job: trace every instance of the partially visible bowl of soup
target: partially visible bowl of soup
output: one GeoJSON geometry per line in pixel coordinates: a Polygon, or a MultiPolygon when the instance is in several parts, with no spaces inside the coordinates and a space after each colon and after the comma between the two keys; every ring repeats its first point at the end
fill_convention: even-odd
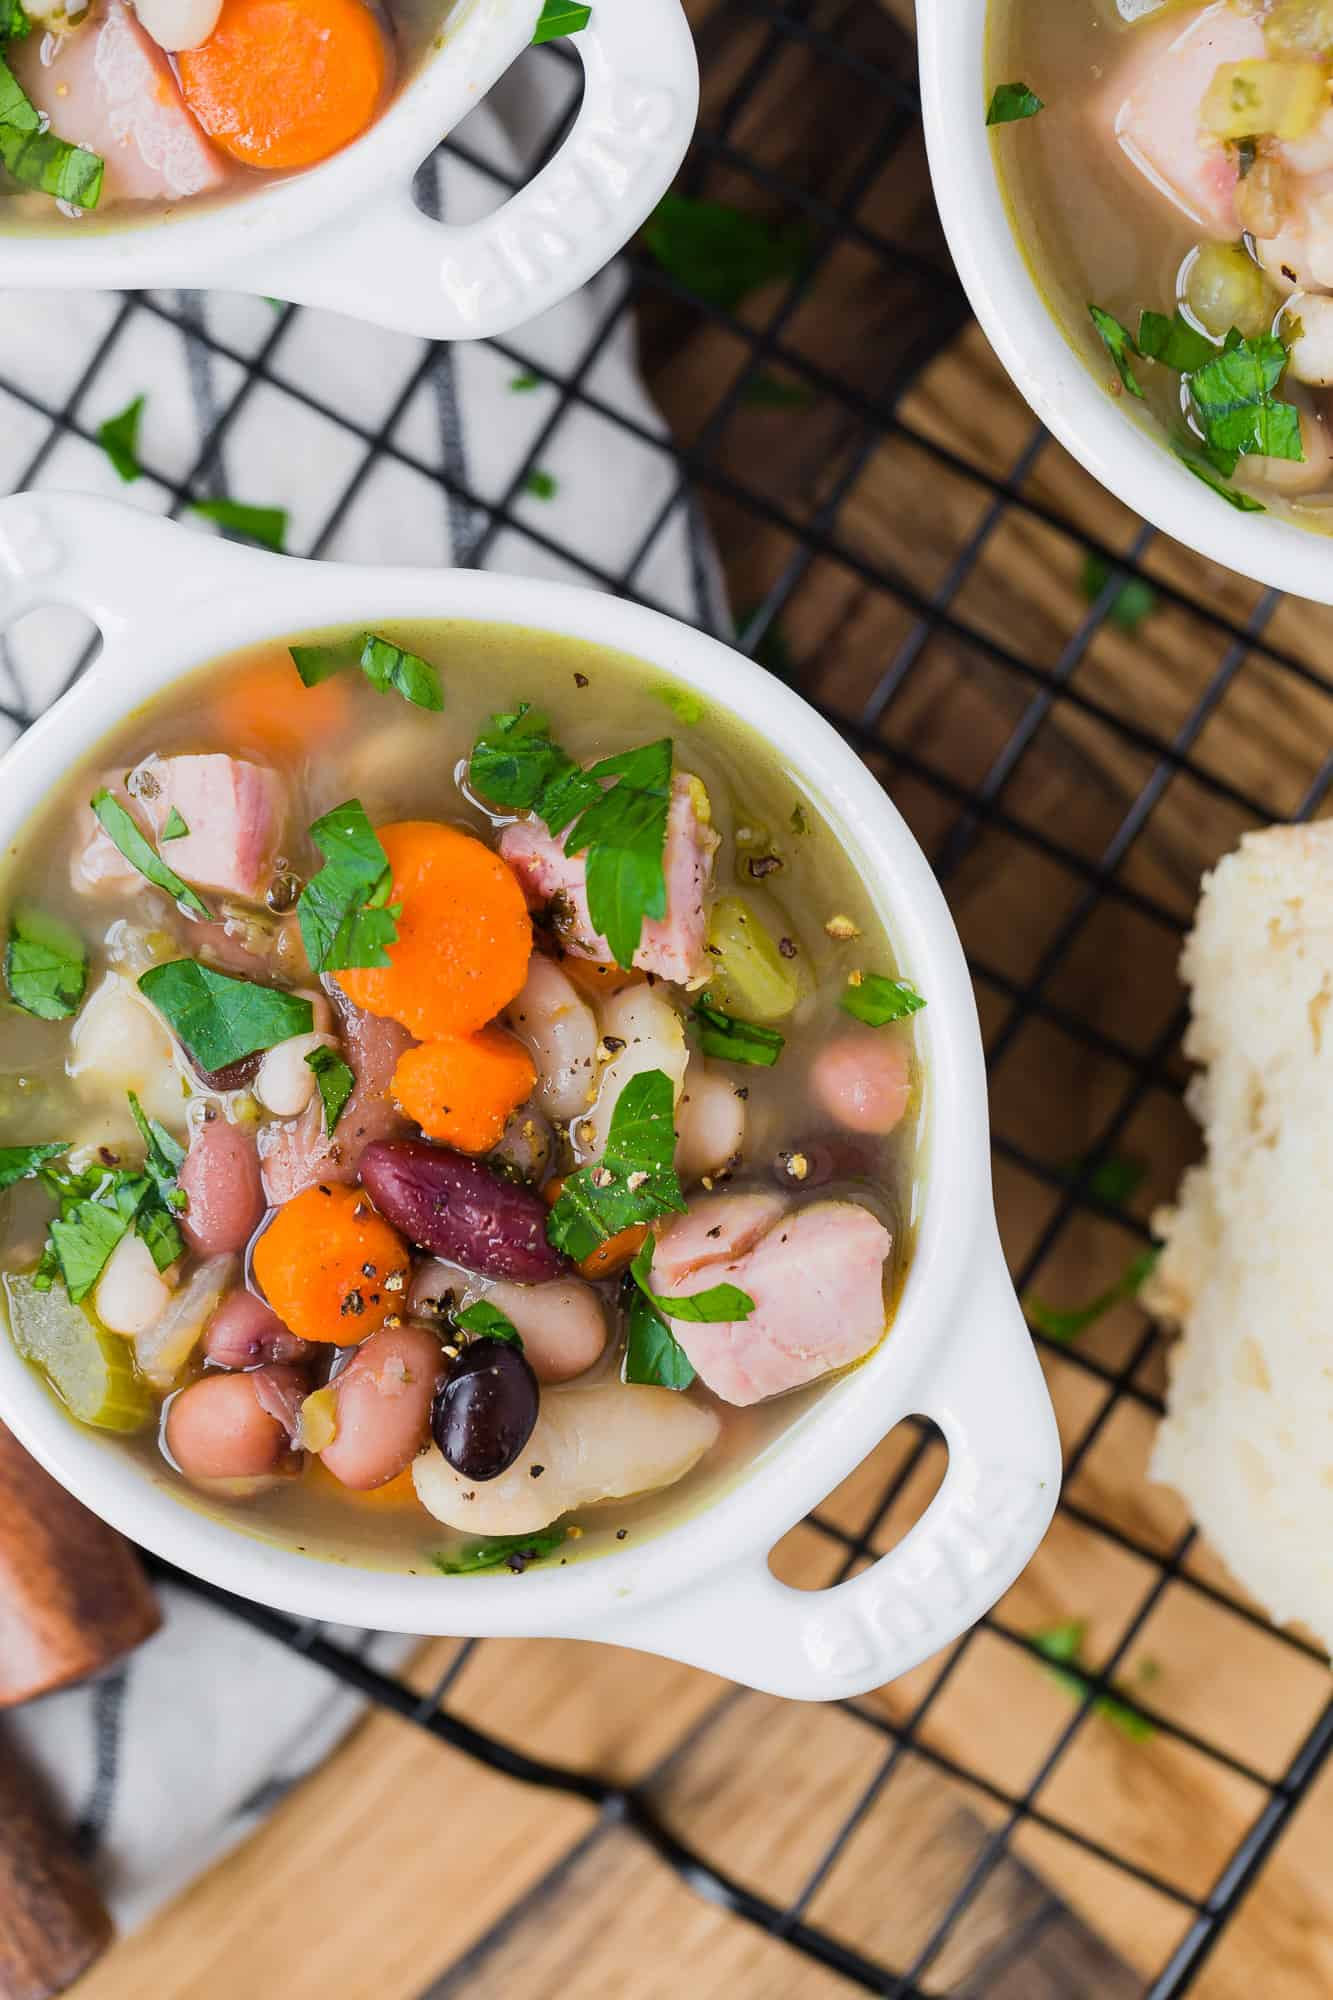
{"type": "Polygon", "coordinates": [[[1333,11],[1318,0],[1119,0],[1051,9],[1038,0],[931,1],[921,9],[923,84],[933,176],[958,267],[989,338],[1042,419],[1096,475],[1146,518],[1239,571],[1316,598],[1333,596],[1318,535],[1333,527],[1333,465],[1328,414],[1333,383],[1333,259],[1324,258],[1326,185],[1333,185],[1333,11]]]}
{"type": "Polygon", "coordinates": [[[689,142],[697,109],[697,67],[680,0],[601,0],[598,6],[567,6],[563,0],[78,0],[17,1],[0,12],[0,242],[6,283],[47,287],[188,284],[268,293],[443,339],[497,333],[534,316],[600,269],[638,227],[672,179],[689,142]],[[493,215],[465,224],[431,220],[414,205],[412,178],[424,159],[530,44],[566,39],[585,65],[584,100],[556,154],[493,215]]]}
{"type": "Polygon", "coordinates": [[[701,1658],[780,1691],[830,1694],[883,1679],[974,1617],[1026,1559],[1053,1507],[1059,1460],[1048,1402],[999,1254],[986,1180],[984,1083],[967,977],[937,889],[892,808],[852,753],[795,697],[708,639],[596,595],[479,576],[314,567],[213,545],[93,502],[0,502],[0,560],[21,578],[0,618],[50,596],[82,603],[109,636],[87,683],[8,754],[3,795],[6,1048],[0,1068],[0,1415],[83,1498],[152,1547],[228,1586],[313,1614],[419,1630],[579,1630],[701,1658]],[[761,1565],[774,1537],[907,1412],[936,1414],[952,1450],[944,1491],[902,1550],[823,1600],[782,1589],[761,1565]],[[163,567],[186,580],[170,611],[155,596],[163,567]],[[709,1608],[721,1571],[729,1612],[709,1608]]]}

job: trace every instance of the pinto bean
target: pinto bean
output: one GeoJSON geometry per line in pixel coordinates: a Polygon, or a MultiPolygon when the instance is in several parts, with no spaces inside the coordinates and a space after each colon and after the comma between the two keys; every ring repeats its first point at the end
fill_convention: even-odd
{"type": "Polygon", "coordinates": [[[247,1290],[236,1290],[228,1295],[214,1313],[205,1331],[203,1349],[206,1358],[216,1366],[231,1370],[247,1369],[263,1363],[289,1363],[303,1361],[310,1353],[310,1344],[289,1330],[260,1298],[247,1290]]]}
{"type": "Polygon", "coordinates": [[[393,1226],[417,1246],[486,1274],[531,1284],[557,1277],[569,1270],[567,1260],[546,1240],[546,1206],[538,1195],[526,1187],[501,1180],[482,1163],[448,1148],[415,1141],[378,1141],[367,1147],[361,1158],[361,1178],[377,1207],[393,1226]]]}
{"type": "Polygon", "coordinates": [[[595,1096],[599,1078],[597,1051],[599,1036],[596,1018],[565,973],[547,957],[534,952],[524,987],[507,1011],[509,1025],[527,1047],[539,1072],[538,1097],[544,1109],[555,1118],[567,1120],[586,1112],[595,1096]]]}
{"type": "Polygon", "coordinates": [[[690,1061],[677,1111],[676,1166],[688,1180],[721,1171],[742,1152],[746,1126],[746,1100],[737,1094],[737,1085],[722,1072],[708,1068],[696,1056],[690,1061]]]}
{"type": "Polygon", "coordinates": [[[847,1130],[883,1136],[895,1130],[908,1108],[912,1092],[910,1042],[890,1027],[847,1033],[823,1045],[811,1066],[810,1085],[814,1098],[836,1123],[847,1130]]]}
{"type": "Polygon", "coordinates": [[[585,1373],[600,1357],[606,1345],[607,1325],[603,1302],[595,1288],[579,1277],[563,1277],[535,1285],[481,1278],[453,1263],[435,1260],[418,1265],[408,1297],[408,1311],[424,1315],[440,1315],[484,1299],[507,1315],[523,1339],[526,1354],[539,1381],[546,1385],[566,1381],[585,1373]]]}
{"type": "Polygon", "coordinates": [[[164,1439],[168,1452],[185,1477],[197,1482],[251,1478],[276,1472],[289,1453],[289,1438],[284,1424],[263,1408],[257,1395],[254,1374],[216,1374],[204,1376],[172,1398],[167,1410],[164,1439]]]}
{"type": "Polygon", "coordinates": [[[188,1197],[188,1207],[181,1217],[181,1228],[189,1244],[202,1257],[236,1253],[242,1250],[261,1221],[265,1207],[255,1142],[249,1134],[226,1119],[215,1106],[209,1106],[193,1133],[188,1155],[179,1173],[179,1184],[188,1197]]]}
{"type": "Polygon", "coordinates": [[[437,1339],[422,1328],[406,1326],[374,1333],[332,1383],[337,1405],[337,1433],[320,1455],[325,1468],[345,1486],[362,1492],[382,1486],[402,1473],[428,1441],[432,1399],[445,1371],[445,1360],[437,1339]]]}
{"type": "Polygon", "coordinates": [[[549,1166],[554,1145],[553,1129],[533,1098],[519,1108],[510,1117],[499,1142],[490,1156],[493,1162],[510,1168],[524,1180],[538,1185],[549,1166]]]}

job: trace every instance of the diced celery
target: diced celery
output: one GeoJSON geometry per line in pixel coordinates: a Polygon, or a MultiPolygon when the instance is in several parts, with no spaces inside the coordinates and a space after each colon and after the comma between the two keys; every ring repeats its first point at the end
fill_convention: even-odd
{"type": "Polygon", "coordinates": [[[1273,136],[1285,140],[1298,140],[1311,130],[1328,104],[1327,73],[1319,62],[1303,59],[1251,59],[1219,66],[1204,97],[1201,114],[1203,128],[1219,140],[1234,141],[1256,136],[1273,136]]]}
{"type": "Polygon", "coordinates": [[[733,895],[720,898],[714,907],[709,928],[710,970],[708,980],[708,993],[719,1008],[751,1022],[770,1023],[790,1015],[800,994],[797,977],[782,957],[771,934],[743,897],[733,895]]]}
{"type": "Polygon", "coordinates": [[[1190,264],[1185,289],[1186,302],[1201,325],[1217,338],[1224,338],[1233,326],[1250,338],[1269,331],[1276,309],[1276,298],[1260,268],[1240,245],[1218,242],[1204,242],[1190,264]]]}
{"type": "Polygon", "coordinates": [[[147,1386],[137,1374],[129,1345],[101,1325],[88,1307],[73,1304],[58,1279],[47,1290],[37,1289],[31,1275],[5,1274],[4,1285],[11,1333],[18,1352],[40,1369],[75,1418],[97,1428],[122,1432],[140,1431],[154,1419],[155,1402],[147,1386]]]}

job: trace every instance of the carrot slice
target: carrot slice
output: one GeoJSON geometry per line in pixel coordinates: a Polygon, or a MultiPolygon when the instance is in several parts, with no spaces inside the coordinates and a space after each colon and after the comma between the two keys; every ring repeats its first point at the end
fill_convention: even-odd
{"type": "Polygon", "coordinates": [[[385,96],[390,57],[384,32],[366,0],[225,0],[217,26],[204,44],[177,56],[180,83],[190,110],[219,149],[248,167],[274,171],[308,168],[326,159],[354,140],[372,121],[385,96]]]}
{"type": "Polygon", "coordinates": [[[372,1013],[397,1019],[423,1041],[474,1034],[515,998],[525,981],[531,950],[531,926],[522,890],[507,864],[475,837],[437,822],[409,820],[378,829],[392,872],[391,902],[401,905],[397,942],[388,948],[389,967],[346,970],[335,976],[351,1002],[372,1013]]]}
{"type": "Polygon", "coordinates": [[[413,1046],[402,1055],[395,1070],[392,1089],[400,1108],[429,1137],[473,1154],[486,1153],[499,1142],[509,1115],[532,1093],[536,1080],[536,1069],[526,1048],[508,1031],[492,1025],[471,1036],[442,1039],[413,1046]]]}
{"type": "Polygon", "coordinates": [[[333,678],[304,689],[288,652],[284,650],[230,673],[211,706],[221,740],[237,751],[257,750],[267,754],[298,755],[331,737],[346,725],[350,711],[349,695],[343,683],[333,678]]]}
{"type": "Polygon", "coordinates": [[[561,970],[580,991],[591,998],[608,997],[644,980],[646,975],[640,971],[623,969],[615,964],[581,958],[572,953],[561,953],[557,961],[561,970]]]}
{"type": "MultiPolygon", "coordinates": [[[[649,1224],[632,1225],[604,1241],[577,1266],[581,1274],[591,1280],[609,1278],[627,1269],[648,1237],[649,1224]]],[[[557,1177],[549,1182],[542,1191],[543,1197],[552,1208],[559,1199],[565,1183],[563,1177],[557,1177]]]]}
{"type": "Polygon", "coordinates": [[[352,1187],[317,1185],[306,1189],[279,1208],[253,1247],[253,1271],[272,1309],[290,1330],[313,1342],[352,1346],[379,1329],[390,1315],[401,1312],[410,1262],[401,1238],[374,1209],[364,1191],[352,1187]]]}
{"type": "Polygon", "coordinates": [[[357,1490],[344,1485],[325,1469],[318,1454],[307,1452],[304,1470],[304,1477],[322,1498],[336,1498],[338,1502],[385,1512],[424,1511],[417,1495],[410,1466],[383,1486],[368,1490],[357,1490]]]}

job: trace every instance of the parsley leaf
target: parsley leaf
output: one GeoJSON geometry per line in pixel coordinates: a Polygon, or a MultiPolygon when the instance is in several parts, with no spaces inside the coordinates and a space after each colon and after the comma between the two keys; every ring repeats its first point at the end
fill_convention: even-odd
{"type": "Polygon", "coordinates": [[[506,1566],[517,1575],[564,1544],[568,1530],[564,1525],[554,1525],[530,1534],[491,1537],[465,1544],[449,1554],[439,1553],[432,1557],[433,1564],[443,1575],[464,1575],[506,1566]]]}
{"type": "Polygon", "coordinates": [[[500,1340],[522,1349],[523,1341],[511,1319],[487,1300],[481,1299],[454,1315],[454,1324],[462,1330],[475,1336],[500,1340]]]}
{"type": "Polygon", "coordinates": [[[1175,456],[1191,473],[1236,510],[1244,512],[1267,512],[1264,503],[1225,482],[1192,438],[1186,442],[1174,441],[1172,447],[1175,456]]]}
{"type": "Polygon", "coordinates": [[[132,1218],[125,1217],[114,1208],[92,1199],[83,1199],[70,1204],[68,1212],[54,1219],[50,1226],[50,1237],[71,1301],[80,1304],[95,1285],[111,1255],[128,1231],[132,1218]]]}
{"type": "Polygon", "coordinates": [[[542,468],[532,468],[524,480],[522,490],[528,495],[543,500],[551,500],[558,491],[558,482],[554,476],[542,468]]]}
{"type": "Polygon", "coordinates": [[[308,831],[326,864],[308,881],[297,902],[300,927],[312,969],[318,972],[389,965],[387,947],[396,941],[401,904],[389,904],[393,878],[387,855],[359,800],[351,799],[313,823],[308,831]]]}
{"type": "MultiPolygon", "coordinates": [[[[1133,633],[1158,607],[1158,595],[1143,578],[1131,575],[1122,580],[1113,597],[1107,614],[1113,624],[1126,633],[1133,633]]],[[[1091,603],[1095,603],[1109,584],[1113,575],[1112,565],[1094,551],[1089,551],[1085,559],[1080,580],[1083,595],[1091,603]]]]}
{"type": "Polygon", "coordinates": [[[104,787],[95,793],[90,803],[95,815],[113,843],[131,864],[152,883],[166,892],[177,902],[206,919],[211,919],[211,912],[195,891],[163,861],[142,833],[129,811],[104,787]]]}
{"type": "Polygon", "coordinates": [[[1122,1276],[1112,1285],[1081,1308],[1054,1309],[1032,1295],[1024,1297],[1023,1307],[1030,1324],[1050,1339],[1063,1344],[1071,1343],[1116,1305],[1134,1298],[1155,1267],[1161,1251],[1155,1245],[1134,1258],[1122,1276]]]}
{"type": "Polygon", "coordinates": [[[268,1049],[293,1036],[313,1032],[313,1009],[310,1001],[297,994],[225,975],[191,959],[180,959],[152,967],[138,978],[139,988],[164,1017],[197,1066],[208,1071],[221,1070],[251,1054],[268,1049]]]}
{"type": "Polygon", "coordinates": [[[588,907],[595,931],[607,939],[617,964],[628,969],[639,946],[644,919],[660,920],[666,915],[666,886],[663,862],[671,788],[672,744],[668,738],[599,762],[586,773],[590,780],[619,779],[583,809],[566,840],[565,855],[587,854],[586,874],[588,907]]]}
{"type": "Polygon", "coordinates": [[[355,1074],[346,1061],[331,1048],[322,1045],[308,1053],[304,1061],[314,1073],[324,1112],[326,1136],[331,1136],[356,1085],[355,1074]]]}
{"type": "Polygon", "coordinates": [[[576,1262],[583,1262],[600,1244],[625,1229],[669,1212],[684,1213],[686,1207],[674,1165],[674,1094],[671,1079],[656,1068],[631,1077],[620,1094],[612,1114],[604,1157],[599,1166],[584,1166],[569,1176],[547,1219],[547,1238],[576,1262]]]}
{"type": "Polygon", "coordinates": [[[749,1065],[769,1067],[775,1064],[785,1044],[785,1037],[775,1029],[747,1022],[724,1012],[713,1004],[706,990],[695,1003],[691,1014],[698,1031],[701,1051],[708,1056],[749,1065]]]}
{"type": "Polygon", "coordinates": [[[656,1293],[649,1282],[655,1249],[654,1238],[649,1234],[630,1266],[632,1277],[639,1290],[665,1318],[687,1323],[727,1323],[747,1319],[755,1309],[754,1300],[736,1285],[725,1282],[685,1296],[667,1297],[656,1293]]]}
{"type": "Polygon", "coordinates": [[[129,1091],[128,1097],[131,1113],[145,1145],[145,1169],[165,1206],[181,1211],[187,1207],[187,1197],[177,1184],[179,1172],[186,1158],[186,1151],[164,1125],[147,1117],[135,1092],[129,1091]]]}
{"type": "Polygon", "coordinates": [[[286,537],[289,517],[286,509],[251,505],[226,498],[217,498],[189,502],[189,511],[218,525],[225,533],[241,535],[277,553],[285,553],[286,537]]]}
{"type": "Polygon", "coordinates": [[[987,127],[1034,118],[1045,108],[1044,101],[1023,82],[1013,82],[998,85],[991,98],[986,117],[987,127]]]}
{"type": "Polygon", "coordinates": [[[178,808],[173,805],[170,809],[167,820],[159,837],[159,844],[185,836],[189,833],[189,828],[178,808]]]}
{"type": "Polygon", "coordinates": [[[0,0],[0,45],[25,38],[31,30],[31,22],[20,0],[0,0]]]}
{"type": "Polygon", "coordinates": [[[774,225],[764,217],[712,200],[671,192],[666,194],[643,229],[643,242],[661,269],[702,300],[724,310],[733,310],[753,291],[774,279],[795,277],[808,255],[811,237],[805,224],[774,225]]]}
{"type": "Polygon", "coordinates": [[[1178,310],[1170,317],[1146,309],[1141,314],[1136,348],[1140,354],[1178,373],[1190,374],[1215,357],[1217,349],[1214,343],[1188,322],[1178,310]]]}
{"type": "Polygon", "coordinates": [[[925,1006],[926,1001],[909,982],[872,973],[862,973],[858,982],[850,980],[839,1000],[842,1009],[856,1018],[873,1026],[880,1026],[909,1016],[925,1006]]]}
{"type": "Polygon", "coordinates": [[[25,185],[86,211],[96,207],[100,198],[105,164],[98,155],[62,140],[44,128],[44,122],[6,62],[0,56],[0,160],[13,178],[25,185]]]}
{"type": "Polygon", "coordinates": [[[1144,393],[1132,371],[1131,358],[1138,350],[1133,335],[1114,315],[1090,302],[1087,310],[1114,363],[1121,382],[1131,395],[1143,401],[1144,393]]]}
{"type": "Polygon", "coordinates": [[[559,831],[600,789],[581,768],[550,736],[547,718],[524,701],[514,713],[494,714],[474,745],[469,764],[470,780],[484,798],[515,811],[533,810],[553,831],[559,831]]]}
{"type": "Polygon", "coordinates": [[[526,370],[512,377],[508,385],[511,393],[527,393],[535,390],[543,385],[543,377],[531,370],[526,370]]]}
{"type": "Polygon", "coordinates": [[[444,694],[438,670],[425,659],[377,635],[366,632],[353,638],[321,644],[289,647],[289,652],[304,685],[314,686],[349,667],[358,665],[371,685],[380,693],[395,691],[412,704],[434,713],[444,708],[444,694]]]}
{"type": "Polygon", "coordinates": [[[1295,461],[1304,459],[1298,410],[1273,395],[1289,360],[1282,340],[1270,334],[1251,339],[1232,334],[1222,352],[1217,352],[1187,378],[1190,402],[1201,429],[1206,455],[1225,479],[1230,477],[1240,456],[1253,454],[1295,461]]]}
{"type": "Polygon", "coordinates": [[[68,1019],[75,1014],[82,1001],[87,984],[88,956],[81,937],[71,926],[28,902],[19,902],[12,912],[4,961],[4,980],[12,1001],[25,1012],[46,1020],[68,1019]]]}
{"type": "Polygon", "coordinates": [[[1087,1174],[1087,1192],[1108,1206],[1119,1207],[1128,1202],[1147,1177],[1147,1169],[1142,1161],[1112,1154],[1094,1163],[1085,1158],[1076,1158],[1061,1170],[1062,1177],[1072,1182],[1087,1174]]]}
{"type": "Polygon", "coordinates": [[[103,422],[98,428],[98,441],[121,480],[126,483],[133,483],[142,475],[142,469],[137,455],[139,424],[145,404],[144,394],[136,397],[117,415],[103,422]]]}
{"type": "MultiPolygon", "coordinates": [[[[1087,1699],[1087,1670],[1082,1666],[1081,1655],[1087,1631],[1087,1620],[1072,1619],[1030,1634],[1030,1643],[1047,1663],[1045,1670],[1049,1678],[1062,1688],[1081,1706],[1087,1699]]],[[[1093,1703],[1092,1712],[1110,1722],[1134,1742],[1151,1741],[1157,1730],[1151,1719],[1111,1695],[1099,1695],[1093,1703]]]]}
{"type": "Polygon", "coordinates": [[[51,1143],[6,1147],[0,1147],[0,1193],[22,1180],[36,1177],[47,1163],[62,1156],[69,1151],[68,1141],[51,1143]]]}
{"type": "Polygon", "coordinates": [[[581,0],[545,0],[532,37],[532,45],[536,46],[577,33],[587,26],[591,17],[592,7],[581,0]]]}
{"type": "Polygon", "coordinates": [[[636,1287],[631,1297],[628,1313],[624,1378],[627,1383],[654,1385],[676,1390],[687,1390],[695,1380],[695,1371],[668,1324],[647,1296],[636,1287]]]}

